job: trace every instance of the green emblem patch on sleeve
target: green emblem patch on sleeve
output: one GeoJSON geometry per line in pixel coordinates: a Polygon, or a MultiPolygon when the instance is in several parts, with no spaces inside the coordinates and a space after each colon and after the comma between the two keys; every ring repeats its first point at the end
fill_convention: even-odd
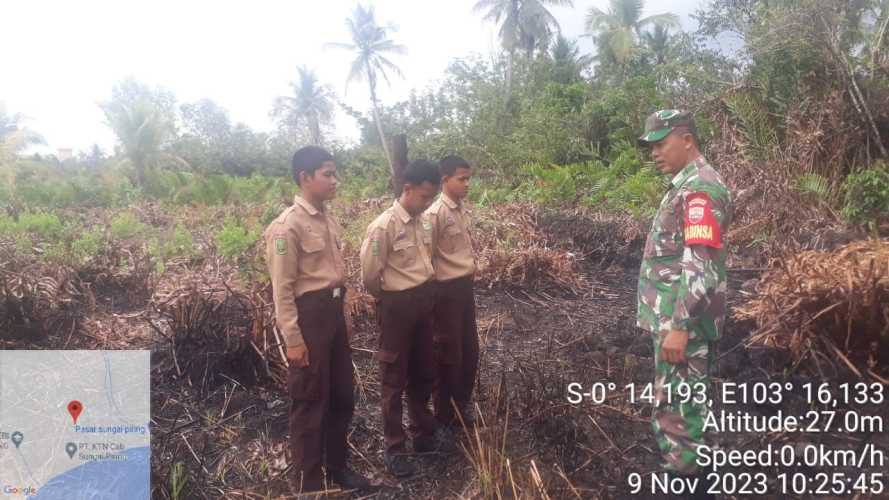
{"type": "Polygon", "coordinates": [[[380,250],[379,244],[379,240],[374,239],[371,242],[372,255],[375,256],[379,256],[379,248],[380,250]]]}
{"type": "Polygon", "coordinates": [[[276,254],[283,255],[287,254],[287,248],[286,239],[282,237],[275,238],[275,242],[276,254]]]}

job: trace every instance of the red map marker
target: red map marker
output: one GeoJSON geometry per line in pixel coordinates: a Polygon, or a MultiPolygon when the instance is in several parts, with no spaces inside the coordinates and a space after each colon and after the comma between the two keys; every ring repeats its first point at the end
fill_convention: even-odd
{"type": "Polygon", "coordinates": [[[73,400],[68,404],[67,408],[73,419],[75,426],[77,421],[77,420],[83,409],[83,405],[77,400],[73,400]]]}

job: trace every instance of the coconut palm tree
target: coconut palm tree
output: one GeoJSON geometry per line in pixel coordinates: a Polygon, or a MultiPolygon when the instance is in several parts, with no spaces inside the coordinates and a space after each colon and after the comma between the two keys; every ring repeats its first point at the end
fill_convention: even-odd
{"type": "Polygon", "coordinates": [[[547,47],[551,39],[553,33],[559,31],[558,22],[545,5],[564,6],[573,6],[573,0],[478,0],[473,8],[473,12],[477,13],[484,12],[483,19],[500,25],[499,36],[502,47],[506,51],[507,61],[507,92],[509,94],[516,50],[522,49],[527,57],[532,56],[535,49],[547,47]]]}
{"type": "Polygon", "coordinates": [[[165,149],[176,136],[175,98],[172,93],[161,88],[152,89],[130,77],[113,86],[111,99],[98,105],[106,116],[106,123],[117,136],[123,151],[135,170],[135,184],[140,187],[144,186],[148,169],[167,164],[174,164],[183,168],[189,168],[188,162],[165,149]]]}
{"type": "Polygon", "coordinates": [[[41,144],[45,143],[44,139],[37,133],[29,129],[24,126],[25,117],[20,114],[11,114],[7,112],[5,103],[0,102],[0,162],[7,160],[11,160],[15,155],[32,145],[41,144]]]}
{"type": "Polygon", "coordinates": [[[301,65],[298,69],[298,81],[291,82],[292,96],[280,96],[275,99],[271,115],[286,129],[294,130],[304,125],[309,131],[311,143],[315,145],[321,145],[323,141],[322,132],[322,126],[331,124],[333,117],[333,92],[329,86],[320,84],[314,72],[301,65]]]}
{"type": "Polygon", "coordinates": [[[582,72],[591,62],[591,57],[588,55],[580,55],[580,51],[576,41],[570,40],[559,33],[551,47],[549,52],[553,65],[554,80],[564,84],[575,82],[582,78],[582,72]]]}
{"type": "Polygon", "coordinates": [[[144,186],[146,169],[154,165],[159,159],[161,155],[161,146],[170,138],[172,131],[170,126],[161,116],[160,112],[148,101],[125,102],[116,101],[99,104],[106,117],[107,125],[114,131],[127,157],[134,167],[136,176],[135,181],[138,187],[144,186]]]}
{"type": "Polygon", "coordinates": [[[389,72],[403,78],[401,70],[386,55],[391,54],[405,54],[406,48],[387,37],[395,28],[390,25],[384,26],[377,24],[373,7],[364,7],[358,3],[351,17],[346,19],[346,26],[351,38],[351,43],[328,43],[327,47],[338,48],[356,52],[356,57],[352,63],[347,79],[347,84],[361,80],[368,81],[374,119],[381,143],[394,176],[394,165],[380,120],[379,107],[377,92],[378,78],[382,78],[389,85],[389,72]]]}
{"type": "Polygon", "coordinates": [[[590,7],[586,19],[586,28],[587,34],[593,37],[596,43],[598,51],[597,59],[604,64],[612,64],[624,68],[639,56],[639,39],[644,28],[651,26],[662,26],[670,28],[679,28],[679,17],[672,13],[658,14],[642,18],[644,0],[610,0],[610,5],[607,13],[595,7],[590,7]]]}
{"type": "Polygon", "coordinates": [[[642,33],[641,38],[644,48],[653,55],[655,64],[663,64],[669,59],[674,47],[674,40],[669,27],[662,25],[654,25],[651,31],[646,31],[642,33]]]}

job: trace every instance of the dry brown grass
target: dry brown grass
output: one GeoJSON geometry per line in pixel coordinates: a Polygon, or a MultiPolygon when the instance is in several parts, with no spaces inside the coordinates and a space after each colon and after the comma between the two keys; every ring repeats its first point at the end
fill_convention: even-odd
{"type": "Polygon", "coordinates": [[[84,317],[95,308],[95,298],[90,289],[70,267],[40,262],[36,258],[17,255],[11,241],[0,242],[0,339],[33,341],[52,333],[69,339],[84,317]]]}
{"type": "Polygon", "coordinates": [[[735,310],[735,319],[754,319],[759,327],[749,341],[753,344],[760,344],[789,350],[797,363],[805,359],[832,364],[832,360],[839,360],[853,371],[861,375],[852,361],[866,361],[868,368],[873,369],[879,364],[889,364],[889,360],[880,358],[880,346],[889,344],[889,242],[882,240],[852,242],[832,252],[807,251],[783,260],[776,259],[759,284],[757,297],[735,310]]]}
{"type": "Polygon", "coordinates": [[[180,281],[178,285],[159,291],[152,299],[151,308],[159,319],[160,327],[154,322],[155,331],[167,340],[163,371],[205,391],[217,384],[224,375],[248,386],[266,377],[282,382],[285,370],[269,309],[259,292],[250,295],[232,288],[225,281],[208,279],[197,275],[192,275],[180,281]]]}
{"type": "MultiPolygon", "coordinates": [[[[505,393],[498,389],[495,397],[484,413],[476,403],[476,414],[478,418],[475,427],[471,430],[464,429],[465,440],[462,446],[474,475],[461,494],[461,498],[474,499],[478,498],[502,500],[551,499],[546,479],[541,473],[534,459],[518,462],[509,448],[511,431],[509,424],[509,414],[508,401],[501,400],[505,393]]],[[[505,380],[501,379],[501,389],[505,380]]]]}
{"type": "Polygon", "coordinates": [[[476,276],[477,283],[483,287],[527,288],[537,290],[554,288],[578,293],[587,287],[587,281],[581,273],[577,255],[552,243],[541,227],[540,219],[541,215],[540,208],[531,204],[517,203],[490,208],[478,214],[473,234],[474,245],[479,258],[479,269],[476,276]]]}

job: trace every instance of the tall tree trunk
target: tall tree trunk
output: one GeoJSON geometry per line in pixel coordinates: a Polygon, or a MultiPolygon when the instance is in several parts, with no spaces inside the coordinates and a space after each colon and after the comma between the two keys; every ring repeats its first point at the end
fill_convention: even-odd
{"type": "Polygon", "coordinates": [[[133,161],[134,167],[137,187],[142,188],[145,184],[145,163],[143,159],[139,156],[134,156],[133,161]]]}
{"type": "Polygon", "coordinates": [[[510,48],[507,53],[507,62],[506,85],[506,93],[507,99],[511,96],[512,78],[513,74],[514,56],[514,49],[510,48]]]}
{"type": "Polygon", "coordinates": [[[308,122],[311,138],[312,144],[320,147],[322,142],[321,139],[320,126],[319,121],[317,116],[314,115],[309,117],[308,122]]]}
{"type": "Polygon", "coordinates": [[[404,173],[408,164],[407,138],[405,134],[399,134],[392,137],[392,146],[394,173],[391,185],[393,191],[396,197],[400,196],[403,189],[404,181],[404,173]]]}
{"type": "Polygon", "coordinates": [[[394,180],[396,174],[392,158],[383,130],[380,118],[376,93],[375,86],[375,76],[368,64],[366,67],[368,78],[372,103],[372,108],[374,120],[379,135],[380,141],[390,167],[390,172],[394,180]]]}

